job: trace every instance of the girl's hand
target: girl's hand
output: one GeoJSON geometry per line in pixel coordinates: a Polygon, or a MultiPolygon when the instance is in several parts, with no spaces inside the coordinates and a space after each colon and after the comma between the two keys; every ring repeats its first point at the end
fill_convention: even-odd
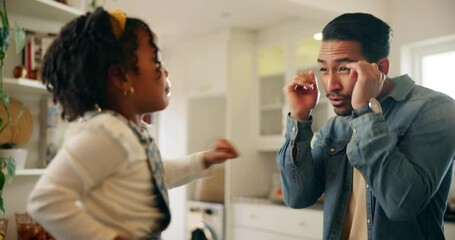
{"type": "Polygon", "coordinates": [[[204,153],[203,158],[204,164],[206,168],[207,168],[214,164],[224,163],[227,159],[232,159],[238,157],[238,154],[236,150],[230,142],[225,139],[219,139],[215,144],[213,150],[208,151],[204,153]]]}
{"type": "Polygon", "coordinates": [[[312,109],[316,106],[319,96],[316,78],[313,70],[305,73],[298,73],[283,89],[284,93],[287,98],[291,113],[291,118],[299,120],[308,120],[312,109]]]}

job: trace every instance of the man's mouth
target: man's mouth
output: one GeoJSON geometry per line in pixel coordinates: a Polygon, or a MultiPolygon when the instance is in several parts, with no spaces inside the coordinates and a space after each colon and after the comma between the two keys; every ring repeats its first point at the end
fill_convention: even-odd
{"type": "Polygon", "coordinates": [[[345,96],[334,95],[330,95],[329,93],[328,97],[329,101],[332,105],[332,106],[336,107],[340,107],[346,105],[349,100],[349,98],[345,96]]]}

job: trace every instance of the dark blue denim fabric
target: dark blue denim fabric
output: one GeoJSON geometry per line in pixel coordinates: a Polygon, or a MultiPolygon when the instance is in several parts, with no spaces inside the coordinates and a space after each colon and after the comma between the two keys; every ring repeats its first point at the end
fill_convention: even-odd
{"type": "Polygon", "coordinates": [[[280,170],[285,203],[292,208],[304,208],[314,205],[320,197],[324,194],[324,239],[339,239],[350,195],[352,180],[352,170],[355,166],[364,177],[367,184],[366,194],[368,239],[379,240],[398,239],[402,240],[435,239],[444,239],[443,215],[446,207],[451,181],[451,173],[455,155],[455,101],[448,96],[417,85],[406,74],[393,79],[395,87],[390,94],[380,101],[384,113],[368,113],[358,116],[332,117],[316,135],[312,148],[310,144],[313,133],[311,129],[312,120],[306,121],[297,121],[288,117],[284,144],[277,154],[277,160],[280,170]],[[296,158],[291,154],[296,148],[296,158]]]}

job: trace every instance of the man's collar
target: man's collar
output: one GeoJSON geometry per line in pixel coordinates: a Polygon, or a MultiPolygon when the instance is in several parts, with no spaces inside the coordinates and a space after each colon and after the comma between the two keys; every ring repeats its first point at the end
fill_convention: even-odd
{"type": "Polygon", "coordinates": [[[412,89],[415,84],[415,83],[407,74],[396,77],[394,78],[389,79],[394,82],[394,87],[387,96],[383,97],[386,98],[391,97],[397,101],[403,101],[412,89]]]}

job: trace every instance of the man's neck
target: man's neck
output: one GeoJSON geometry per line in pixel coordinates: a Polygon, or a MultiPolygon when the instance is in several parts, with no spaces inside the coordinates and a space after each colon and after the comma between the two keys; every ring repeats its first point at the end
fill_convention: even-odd
{"type": "Polygon", "coordinates": [[[395,83],[389,78],[387,77],[383,84],[383,87],[381,92],[378,96],[377,99],[380,100],[384,97],[388,95],[394,88],[395,87],[395,83]]]}

